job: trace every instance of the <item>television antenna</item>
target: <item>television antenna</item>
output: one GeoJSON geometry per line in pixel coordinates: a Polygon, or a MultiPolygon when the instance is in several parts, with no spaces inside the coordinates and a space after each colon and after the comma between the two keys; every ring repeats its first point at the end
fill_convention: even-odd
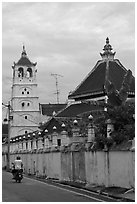
{"type": "Polygon", "coordinates": [[[64,77],[62,75],[56,74],[51,73],[51,77],[52,76],[55,78],[56,82],[56,93],[55,93],[57,96],[57,102],[59,105],[59,96],[60,92],[58,88],[58,77],[64,77]]]}

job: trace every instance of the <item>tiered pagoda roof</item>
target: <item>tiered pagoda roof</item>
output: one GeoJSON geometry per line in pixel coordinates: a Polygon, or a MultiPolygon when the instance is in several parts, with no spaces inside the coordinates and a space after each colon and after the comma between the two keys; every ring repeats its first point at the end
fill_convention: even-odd
{"type": "MultiPolygon", "coordinates": [[[[118,59],[114,59],[115,53],[116,52],[112,52],[112,47],[109,43],[109,39],[107,37],[106,42],[106,44],[103,49],[104,53],[100,53],[102,59],[97,62],[95,66],[83,81],[76,88],[68,97],[69,99],[82,100],[95,98],[103,96],[107,95],[106,94],[106,81],[109,80],[115,86],[116,90],[118,90],[119,91],[122,85],[124,76],[125,76],[128,70],[122,65],[118,59]]],[[[128,93],[128,97],[134,97],[135,95],[135,79],[133,75],[132,77],[132,81],[130,84],[128,93]]]]}

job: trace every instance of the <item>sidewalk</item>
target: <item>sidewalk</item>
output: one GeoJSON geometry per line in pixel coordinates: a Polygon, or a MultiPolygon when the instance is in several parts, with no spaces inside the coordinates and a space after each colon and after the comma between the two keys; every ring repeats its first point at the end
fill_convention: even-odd
{"type": "Polygon", "coordinates": [[[89,186],[85,186],[86,189],[91,190],[95,192],[97,192],[101,194],[109,196],[120,199],[121,200],[125,200],[133,202],[135,202],[135,190],[133,189],[129,189],[118,187],[99,187],[89,186]]]}
{"type": "Polygon", "coordinates": [[[135,202],[135,190],[133,189],[129,189],[118,187],[106,187],[89,185],[82,183],[75,182],[69,181],[61,181],[55,180],[54,182],[63,184],[68,185],[75,187],[84,189],[95,192],[99,194],[106,195],[104,196],[108,196],[118,199],[119,201],[130,202],[135,202]]]}

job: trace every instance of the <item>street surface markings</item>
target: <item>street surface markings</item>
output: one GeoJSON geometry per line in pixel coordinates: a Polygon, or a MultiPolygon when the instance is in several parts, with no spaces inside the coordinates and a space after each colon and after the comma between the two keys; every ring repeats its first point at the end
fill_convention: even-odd
{"type": "MultiPolygon", "coordinates": [[[[38,182],[46,185],[49,186],[60,189],[66,191],[70,192],[77,195],[83,196],[88,198],[93,199],[99,202],[107,202],[105,200],[96,198],[96,197],[89,196],[84,194],[80,193],[70,190],[62,188],[63,187],[56,186],[53,184],[49,184],[48,182],[48,184],[44,182],[30,178],[24,176],[26,179],[36,181],[34,182],[38,182]]],[[[96,195],[98,195],[97,193],[96,195]]]]}

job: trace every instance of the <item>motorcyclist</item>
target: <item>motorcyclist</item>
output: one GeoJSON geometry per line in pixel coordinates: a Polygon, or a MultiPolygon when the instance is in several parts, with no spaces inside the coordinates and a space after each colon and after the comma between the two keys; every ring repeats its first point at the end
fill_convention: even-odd
{"type": "Polygon", "coordinates": [[[22,173],[23,171],[23,164],[21,159],[20,156],[17,156],[17,157],[14,162],[14,166],[13,177],[14,178],[16,174],[16,172],[20,170],[22,173]]]}

